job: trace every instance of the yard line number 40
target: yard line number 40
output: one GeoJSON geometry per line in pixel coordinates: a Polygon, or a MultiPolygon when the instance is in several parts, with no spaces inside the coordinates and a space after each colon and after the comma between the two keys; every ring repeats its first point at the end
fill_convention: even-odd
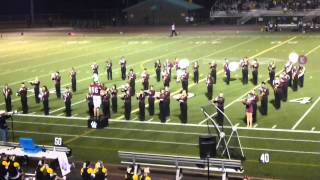
{"type": "Polygon", "coordinates": [[[268,164],[270,162],[270,158],[269,153],[262,153],[260,156],[260,162],[263,164],[268,164]]]}

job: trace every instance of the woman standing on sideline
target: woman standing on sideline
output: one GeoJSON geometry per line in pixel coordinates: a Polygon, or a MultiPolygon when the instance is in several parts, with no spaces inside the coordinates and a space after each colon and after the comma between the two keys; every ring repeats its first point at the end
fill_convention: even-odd
{"type": "Polygon", "coordinates": [[[253,107],[254,97],[252,93],[251,92],[249,93],[247,98],[243,100],[243,104],[245,105],[246,114],[247,128],[252,128],[253,116],[252,117],[253,113],[253,107]]]}

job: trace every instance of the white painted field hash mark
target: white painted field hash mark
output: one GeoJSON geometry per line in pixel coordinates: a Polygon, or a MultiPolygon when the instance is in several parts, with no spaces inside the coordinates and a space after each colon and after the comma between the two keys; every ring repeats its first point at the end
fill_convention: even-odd
{"type": "Polygon", "coordinates": [[[313,127],[312,126],[311,131],[314,131],[315,129],[315,127],[313,127]]]}

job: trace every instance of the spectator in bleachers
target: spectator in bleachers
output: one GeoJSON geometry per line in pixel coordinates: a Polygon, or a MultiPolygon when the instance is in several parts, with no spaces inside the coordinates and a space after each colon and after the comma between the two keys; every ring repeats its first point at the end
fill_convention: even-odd
{"type": "Polygon", "coordinates": [[[35,175],[36,173],[36,179],[39,180],[54,180],[58,178],[57,174],[52,167],[49,166],[49,164],[45,163],[44,160],[40,160],[36,169],[35,175]]]}
{"type": "Polygon", "coordinates": [[[91,173],[91,177],[92,177],[96,180],[105,180],[107,177],[107,170],[104,166],[102,162],[97,162],[95,165],[95,167],[92,174],[91,173]]]}
{"type": "Polygon", "coordinates": [[[22,171],[20,167],[20,163],[15,160],[15,156],[11,156],[9,161],[7,161],[6,167],[7,173],[6,171],[5,179],[20,180],[22,179],[22,171]]]}
{"type": "Polygon", "coordinates": [[[87,161],[83,163],[83,167],[81,169],[80,173],[83,180],[89,180],[91,179],[91,175],[93,171],[92,167],[91,169],[90,167],[90,163],[91,162],[87,161]]]}
{"type": "Polygon", "coordinates": [[[1,156],[0,169],[0,179],[5,179],[5,178],[7,171],[8,164],[7,155],[6,157],[3,153],[1,156]]]}

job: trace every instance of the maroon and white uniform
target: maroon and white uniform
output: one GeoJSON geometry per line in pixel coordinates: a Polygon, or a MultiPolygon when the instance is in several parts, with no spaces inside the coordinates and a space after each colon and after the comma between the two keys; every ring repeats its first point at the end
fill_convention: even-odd
{"type": "Polygon", "coordinates": [[[94,108],[99,108],[101,104],[101,97],[100,92],[102,88],[102,86],[101,85],[97,83],[94,83],[90,85],[89,89],[89,93],[92,95],[93,99],[94,108]]]}

